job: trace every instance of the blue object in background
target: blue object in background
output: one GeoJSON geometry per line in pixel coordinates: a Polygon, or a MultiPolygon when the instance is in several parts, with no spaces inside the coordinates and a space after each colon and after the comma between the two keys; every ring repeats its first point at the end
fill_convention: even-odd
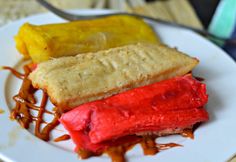
{"type": "MultiPolygon", "coordinates": [[[[236,39],[236,0],[221,0],[218,5],[215,12],[213,17],[208,28],[208,31],[217,35],[221,37],[228,38],[232,38],[236,39]]],[[[225,51],[230,54],[230,56],[236,60],[236,45],[232,45],[221,43],[220,46],[222,46],[225,51]]]]}

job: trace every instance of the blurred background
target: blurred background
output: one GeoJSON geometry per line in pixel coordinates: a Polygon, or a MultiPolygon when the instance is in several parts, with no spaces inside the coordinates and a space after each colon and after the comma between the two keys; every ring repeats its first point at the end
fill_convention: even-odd
{"type": "MultiPolygon", "coordinates": [[[[159,18],[202,29],[205,29],[219,36],[229,38],[236,38],[236,0],[49,0],[47,1],[62,9],[70,9],[93,8],[100,9],[104,8],[137,13],[159,18]]],[[[35,0],[0,0],[0,27],[15,20],[31,15],[44,12],[48,12],[44,8],[39,5],[35,0]]],[[[236,60],[236,45],[231,45],[222,43],[217,45],[227,52],[230,56],[236,60]]],[[[234,158],[231,162],[236,162],[234,158]]]]}

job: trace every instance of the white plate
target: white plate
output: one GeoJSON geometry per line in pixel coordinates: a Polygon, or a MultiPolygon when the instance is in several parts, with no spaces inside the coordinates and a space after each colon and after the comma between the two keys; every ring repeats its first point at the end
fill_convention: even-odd
{"type": "MultiPolygon", "coordinates": [[[[164,151],[154,156],[143,156],[139,145],[130,151],[127,156],[130,162],[135,161],[154,162],[152,161],[165,162],[171,162],[175,161],[188,162],[219,162],[226,161],[236,153],[236,127],[236,106],[235,102],[236,90],[236,64],[225,52],[205,39],[190,31],[169,27],[159,24],[155,24],[154,28],[162,39],[162,41],[172,47],[176,47],[180,50],[200,59],[200,63],[193,73],[204,78],[208,88],[209,98],[207,109],[210,115],[210,121],[196,130],[194,140],[186,139],[176,136],[164,137],[157,140],[160,142],[170,141],[182,144],[185,147],[174,148],[164,151]]],[[[53,161],[62,162],[74,162],[79,160],[76,154],[72,152],[74,146],[70,141],[57,144],[52,142],[47,143],[38,139],[26,130],[20,128],[18,123],[9,119],[9,110],[14,103],[10,97],[17,92],[20,85],[19,80],[15,79],[9,72],[0,71],[0,108],[6,111],[0,115],[0,157],[6,161],[25,162],[49,162],[53,161]]],[[[28,22],[35,24],[41,24],[62,22],[63,20],[51,14],[39,14],[41,15],[32,16],[15,22],[1,28],[0,31],[0,65],[15,66],[18,64],[21,57],[15,48],[13,37],[17,32],[19,28],[23,23],[28,22]]],[[[81,10],[76,12],[87,14],[96,13],[104,13],[109,12],[102,10],[81,10]]],[[[109,157],[104,156],[92,158],[86,161],[95,161],[99,162],[110,161],[109,157]]],[[[58,128],[53,134],[54,138],[59,135],[62,128],[58,128]]]]}

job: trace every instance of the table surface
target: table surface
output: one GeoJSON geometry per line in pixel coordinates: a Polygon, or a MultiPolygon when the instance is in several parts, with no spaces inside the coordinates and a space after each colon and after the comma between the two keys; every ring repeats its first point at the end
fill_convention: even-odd
{"type": "MultiPolygon", "coordinates": [[[[193,8],[187,0],[175,1],[177,0],[157,1],[153,1],[148,3],[143,0],[129,1],[127,4],[125,0],[109,0],[111,1],[103,0],[98,1],[96,0],[87,0],[83,1],[77,0],[70,1],[66,0],[47,0],[56,6],[57,6],[63,9],[68,9],[91,8],[107,8],[116,9],[124,11],[134,12],[144,14],[149,16],[161,18],[167,20],[172,21],[191,26],[198,28],[203,28],[203,26],[196,14],[193,8]]],[[[39,5],[36,1],[28,0],[0,0],[0,26],[4,25],[15,20],[34,14],[44,12],[48,12],[44,8],[39,5]]],[[[236,158],[229,161],[232,162],[236,162],[236,158]]]]}

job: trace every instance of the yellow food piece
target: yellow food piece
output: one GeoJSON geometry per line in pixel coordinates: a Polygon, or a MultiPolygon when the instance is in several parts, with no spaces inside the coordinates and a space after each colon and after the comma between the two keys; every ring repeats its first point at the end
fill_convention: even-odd
{"type": "Polygon", "coordinates": [[[15,37],[16,47],[20,53],[21,53],[26,57],[31,57],[34,62],[38,63],[47,60],[51,58],[55,58],[63,56],[71,56],[76,55],[80,53],[93,52],[119,46],[141,42],[157,43],[159,41],[156,35],[150,26],[141,19],[130,16],[112,16],[93,20],[83,20],[66,23],[57,24],[39,25],[39,26],[26,23],[20,28],[18,33],[15,37]]]}

